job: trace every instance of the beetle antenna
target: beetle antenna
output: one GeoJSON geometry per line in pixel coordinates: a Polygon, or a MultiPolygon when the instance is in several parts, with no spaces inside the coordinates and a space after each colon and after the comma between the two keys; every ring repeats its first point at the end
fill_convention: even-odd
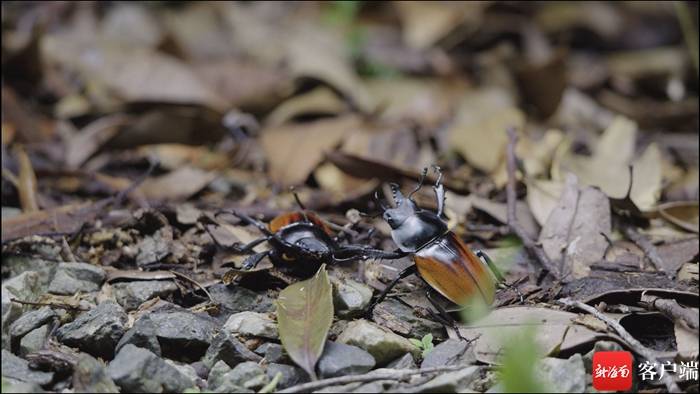
{"type": "Polygon", "coordinates": [[[302,216],[303,216],[305,222],[309,222],[309,220],[306,213],[306,209],[304,205],[301,201],[293,185],[292,187],[291,185],[290,189],[292,192],[295,200],[299,207],[300,207],[302,216]]]}
{"type": "Polygon", "coordinates": [[[418,191],[420,190],[423,184],[428,171],[428,167],[424,167],[421,173],[418,183],[414,189],[409,193],[408,198],[408,199],[412,200],[412,196],[418,191]]]}
{"type": "Polygon", "coordinates": [[[294,186],[291,186],[290,189],[292,192],[296,202],[298,205],[302,210],[306,210],[306,208],[299,198],[298,194],[295,189],[294,186]]]}

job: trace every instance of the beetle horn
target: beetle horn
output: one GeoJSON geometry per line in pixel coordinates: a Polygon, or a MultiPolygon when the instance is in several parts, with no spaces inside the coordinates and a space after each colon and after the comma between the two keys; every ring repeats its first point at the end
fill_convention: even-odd
{"type": "Polygon", "coordinates": [[[374,196],[374,198],[382,210],[383,211],[385,211],[390,208],[389,206],[385,205],[382,201],[379,196],[379,191],[375,191],[374,196]]]}
{"type": "Polygon", "coordinates": [[[392,191],[392,195],[393,199],[397,206],[401,205],[403,203],[404,197],[399,188],[399,185],[395,183],[390,183],[389,185],[392,191]]]}

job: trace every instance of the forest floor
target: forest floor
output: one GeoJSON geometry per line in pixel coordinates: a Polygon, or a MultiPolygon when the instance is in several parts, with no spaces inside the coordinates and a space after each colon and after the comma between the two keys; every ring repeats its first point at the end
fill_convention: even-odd
{"type": "MultiPolygon", "coordinates": [[[[598,351],[630,351],[631,392],[698,392],[698,57],[697,2],[590,2],[417,2],[248,2],[244,3],[2,2],[2,392],[350,392],[574,392],[595,391],[595,376],[611,377],[593,357],[598,351]],[[428,169],[425,186],[411,196],[424,211],[437,212],[435,165],[440,167],[446,198],[442,219],[457,241],[489,255],[506,279],[489,303],[496,276],[458,277],[469,302],[459,308],[440,295],[436,281],[452,279],[443,266],[404,279],[370,312],[367,308],[400,272],[414,263],[411,255],[393,259],[347,252],[352,247],[394,252],[398,247],[381,213],[383,204],[393,205],[391,182],[408,196],[428,169]],[[273,239],[248,249],[243,246],[280,227],[303,204],[305,211],[294,219],[309,228],[298,243],[331,245],[337,257],[346,252],[360,260],[342,262],[305,255],[300,247],[284,250],[273,239]],[[244,215],[265,224],[263,230],[240,218],[244,215]]],[[[466,254],[455,257],[472,269],[485,270],[483,262],[466,254]]]]}

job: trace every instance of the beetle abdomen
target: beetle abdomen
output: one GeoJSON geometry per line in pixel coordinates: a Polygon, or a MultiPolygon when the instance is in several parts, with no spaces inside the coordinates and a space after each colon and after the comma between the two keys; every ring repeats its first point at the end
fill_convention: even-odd
{"type": "Polygon", "coordinates": [[[269,224],[269,228],[271,232],[276,232],[288,225],[298,222],[304,222],[306,217],[308,221],[320,227],[324,232],[330,236],[333,236],[333,233],[327,225],[315,214],[311,212],[306,212],[296,211],[294,212],[282,213],[273,219],[269,224]]]}
{"type": "Polygon", "coordinates": [[[494,301],[495,285],[491,275],[483,263],[454,233],[450,232],[414,254],[415,263],[421,276],[428,284],[447,298],[458,304],[463,304],[475,296],[480,297],[489,305],[494,301]]]}

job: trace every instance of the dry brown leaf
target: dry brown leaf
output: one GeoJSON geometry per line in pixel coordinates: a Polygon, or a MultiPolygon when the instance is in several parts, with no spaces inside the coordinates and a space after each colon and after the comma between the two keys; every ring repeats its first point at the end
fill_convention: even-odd
{"type": "Polygon", "coordinates": [[[117,135],[123,127],[130,123],[131,118],[122,114],[116,114],[97,119],[86,126],[68,141],[66,145],[66,164],[69,168],[76,169],[82,165],[106,143],[117,135]]]}
{"type": "Polygon", "coordinates": [[[403,39],[407,46],[417,49],[425,49],[431,47],[439,40],[444,37],[462,23],[468,20],[467,27],[475,30],[481,20],[482,14],[488,2],[458,1],[395,1],[391,2],[397,10],[402,25],[403,39]]]}
{"type": "Polygon", "coordinates": [[[661,244],[656,246],[657,252],[663,263],[663,268],[666,272],[675,273],[684,265],[682,264],[694,261],[700,251],[700,243],[698,237],[693,237],[686,239],[682,239],[670,241],[666,241],[661,244]]]}
{"type": "Polygon", "coordinates": [[[293,83],[292,76],[286,71],[277,67],[266,67],[251,62],[234,59],[225,59],[218,61],[208,61],[194,66],[194,70],[204,83],[226,100],[232,107],[236,107],[246,111],[262,111],[267,112],[293,91],[293,83]]]}
{"type": "Polygon", "coordinates": [[[541,232],[539,240],[547,256],[560,267],[559,275],[564,278],[570,276],[576,279],[587,276],[590,270],[589,266],[601,260],[608,246],[605,236],[609,237],[611,230],[611,214],[609,200],[602,192],[595,188],[589,187],[579,188],[575,175],[569,175],[556,208],[549,216],[541,232]]]}
{"type": "Polygon", "coordinates": [[[23,212],[33,212],[38,210],[39,208],[37,200],[37,179],[30,159],[23,147],[20,145],[16,145],[14,149],[15,156],[18,162],[19,171],[17,179],[18,181],[17,188],[21,205],[23,212]]]}
{"type": "Polygon", "coordinates": [[[472,92],[466,95],[458,107],[456,118],[449,127],[448,132],[450,146],[464,156],[470,164],[479,169],[488,173],[495,171],[505,160],[505,150],[508,140],[506,132],[507,128],[514,127],[521,129],[525,121],[523,113],[515,107],[512,97],[503,90],[495,89],[489,89],[472,92]]]}
{"type": "Polygon", "coordinates": [[[568,53],[562,49],[552,54],[549,58],[542,61],[534,61],[524,62],[517,67],[515,72],[524,101],[534,109],[534,111],[540,118],[545,119],[554,114],[560,103],[568,83],[567,78],[567,67],[566,62],[568,53]]]}
{"type": "Polygon", "coordinates": [[[342,38],[333,32],[323,30],[318,27],[313,28],[309,25],[302,25],[293,31],[293,35],[287,38],[286,47],[286,59],[290,72],[298,78],[311,78],[323,81],[339,91],[351,101],[352,105],[367,113],[373,112],[375,106],[375,101],[368,93],[362,81],[356,74],[352,66],[350,57],[342,38]]]}
{"type": "Polygon", "coordinates": [[[43,55],[52,63],[57,63],[68,69],[79,73],[86,81],[95,82],[107,87],[123,100],[130,101],[148,101],[187,104],[200,104],[223,112],[227,106],[226,102],[206,86],[189,67],[176,58],[145,48],[124,47],[97,40],[93,37],[87,37],[59,33],[45,36],[42,47],[43,55]]]}
{"type": "Polygon", "coordinates": [[[661,156],[658,146],[654,143],[650,144],[640,157],[633,161],[637,127],[635,123],[623,117],[617,117],[603,134],[596,147],[593,155],[589,157],[576,155],[565,149],[560,149],[555,156],[552,166],[552,179],[562,181],[567,172],[575,173],[583,184],[599,187],[608,197],[619,199],[626,197],[630,182],[629,165],[633,165],[633,183],[630,195],[631,199],[640,210],[647,211],[653,208],[660,194],[661,188],[661,156]]]}
{"type": "Polygon", "coordinates": [[[372,97],[376,100],[378,107],[382,109],[381,118],[390,121],[412,121],[428,129],[438,128],[442,124],[450,117],[459,98],[466,88],[466,84],[459,81],[444,82],[436,79],[412,78],[404,78],[400,79],[374,79],[366,81],[367,88],[372,97]]]}
{"type": "Polygon", "coordinates": [[[377,183],[370,180],[354,177],[343,172],[331,163],[326,163],[318,167],[314,172],[314,177],[322,189],[330,191],[334,193],[340,198],[346,197],[348,192],[369,189],[378,186],[377,183]],[[368,186],[369,183],[373,186],[368,186]]]}
{"type": "Polygon", "coordinates": [[[274,127],[279,126],[289,121],[306,114],[317,115],[338,115],[349,108],[331,89],[322,86],[316,88],[309,92],[301,95],[295,96],[283,102],[268,115],[265,120],[266,127],[274,127]]]}
{"type": "MultiPolygon", "coordinates": [[[[346,154],[353,155],[375,163],[392,167],[406,171],[418,171],[435,163],[435,156],[429,147],[425,144],[419,144],[416,140],[415,135],[409,130],[388,130],[376,126],[372,128],[368,127],[359,132],[350,134],[342,145],[341,151],[346,154]]],[[[371,169],[368,174],[374,175],[371,169]]]]}
{"type": "Polygon", "coordinates": [[[195,207],[193,204],[187,203],[183,203],[176,206],[176,215],[177,221],[181,224],[192,225],[197,223],[200,218],[203,214],[203,212],[195,207]]]}
{"type": "Polygon", "coordinates": [[[137,189],[147,198],[157,200],[184,200],[201,190],[218,176],[214,173],[203,171],[192,167],[184,166],[170,173],[159,177],[146,179],[137,189]]]}
{"type": "Polygon", "coordinates": [[[527,200],[530,210],[537,221],[543,227],[550,214],[556,207],[564,187],[561,182],[535,179],[526,179],[527,191],[527,200]]]}
{"type": "Polygon", "coordinates": [[[236,49],[231,43],[229,38],[231,33],[225,25],[219,22],[219,11],[214,4],[206,2],[193,2],[185,5],[166,9],[161,18],[167,33],[179,50],[189,59],[210,61],[214,59],[228,58],[235,55],[236,49]]]}
{"type": "Polygon", "coordinates": [[[269,162],[269,172],[271,179],[284,185],[291,185],[303,183],[316,166],[322,161],[325,152],[331,150],[339,145],[344,136],[357,131],[363,128],[363,124],[359,116],[349,115],[337,118],[323,119],[310,123],[283,125],[276,127],[264,129],[261,136],[261,143],[269,162]]]}
{"type": "MultiPolygon", "coordinates": [[[[682,324],[678,323],[674,325],[674,331],[679,357],[682,359],[693,360],[697,358],[699,353],[698,338],[698,334],[697,330],[692,330],[682,324]]],[[[696,307],[695,311],[697,315],[698,311],[696,307]]]]}
{"type": "Polygon", "coordinates": [[[136,153],[141,155],[145,158],[151,158],[156,159],[160,166],[166,169],[175,170],[184,165],[189,165],[204,170],[218,170],[227,168],[230,164],[229,159],[225,154],[219,152],[215,152],[204,146],[195,146],[183,144],[174,144],[167,144],[143,145],[136,148],[136,153]]]}
{"type": "Polygon", "coordinates": [[[474,349],[476,356],[479,361],[491,364],[497,363],[506,339],[518,333],[526,326],[537,326],[535,339],[539,345],[540,357],[551,353],[559,344],[562,351],[588,343],[592,343],[603,335],[576,323],[574,319],[579,315],[573,313],[543,308],[524,306],[497,308],[484,318],[469,325],[460,326],[459,331],[463,337],[470,339],[475,338],[474,349]]]}
{"type": "Polygon", "coordinates": [[[61,233],[70,234],[76,232],[86,223],[90,223],[99,215],[106,204],[106,199],[97,203],[87,202],[62,206],[55,208],[25,213],[6,219],[2,220],[2,242],[33,235],[53,233],[61,233]]]}
{"type": "Polygon", "coordinates": [[[671,202],[660,204],[657,208],[658,212],[663,218],[676,225],[688,231],[699,233],[699,220],[700,212],[698,204],[698,201],[681,201],[679,202],[671,202]]]}
{"type": "MultiPolygon", "coordinates": [[[[549,174],[552,161],[552,159],[564,140],[564,134],[559,130],[549,129],[537,142],[528,136],[519,139],[516,148],[516,155],[522,162],[525,173],[529,178],[534,178],[549,174]]],[[[508,177],[506,165],[506,161],[502,161],[492,177],[494,183],[496,187],[500,188],[506,185],[508,177]]]]}
{"type": "Polygon", "coordinates": [[[151,8],[139,6],[138,4],[120,3],[112,7],[106,9],[104,19],[101,25],[101,36],[112,42],[117,42],[123,45],[133,47],[135,46],[155,48],[162,40],[163,32],[158,20],[151,12],[151,8]]]}
{"type": "MultiPolygon", "coordinates": [[[[471,201],[474,208],[485,212],[495,219],[504,224],[508,224],[507,213],[507,204],[494,202],[488,199],[481,198],[476,196],[471,196],[471,201]]],[[[539,233],[539,228],[527,204],[522,201],[516,201],[516,217],[527,233],[531,237],[536,238],[539,233]]]]}

